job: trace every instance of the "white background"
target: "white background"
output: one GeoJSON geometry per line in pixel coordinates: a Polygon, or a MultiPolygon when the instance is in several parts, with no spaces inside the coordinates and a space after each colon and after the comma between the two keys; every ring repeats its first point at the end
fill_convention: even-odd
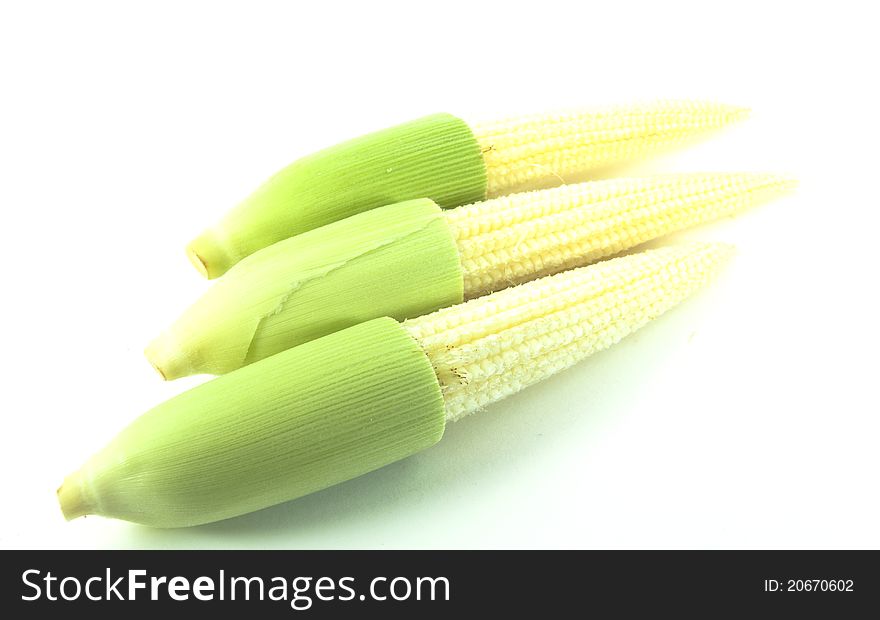
{"type": "Polygon", "coordinates": [[[0,547],[354,547],[767,548],[880,547],[877,252],[880,224],[876,21],[867,2],[444,2],[139,3],[4,3],[0,9],[0,173],[2,300],[0,464],[2,479],[0,547]],[[434,111],[450,111],[471,120],[516,113],[677,97],[713,99],[754,107],[752,119],[688,149],[624,169],[626,173],[716,170],[764,170],[795,174],[803,183],[796,194],[690,235],[736,242],[740,255],[715,285],[613,349],[450,428],[441,443],[420,455],[301,500],[229,521],[187,530],[162,531],[94,517],[65,523],[53,494],[64,477],[141,411],[205,379],[162,383],[140,353],[144,345],[207,286],[187,262],[182,248],[190,238],[283,164],[323,146],[434,111]]]}

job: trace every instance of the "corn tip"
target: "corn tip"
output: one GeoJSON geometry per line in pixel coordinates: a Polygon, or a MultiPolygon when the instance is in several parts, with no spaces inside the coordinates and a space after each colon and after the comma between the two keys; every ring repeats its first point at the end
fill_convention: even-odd
{"type": "Polygon", "coordinates": [[[735,105],[729,104],[720,104],[723,108],[731,121],[738,121],[747,119],[752,113],[752,108],[748,106],[735,105]]]}
{"type": "Polygon", "coordinates": [[[751,188],[755,193],[755,203],[763,202],[766,199],[775,198],[794,191],[799,187],[800,183],[799,179],[791,175],[767,172],[763,173],[754,172],[756,173],[748,173],[747,181],[751,188]]]}
{"type": "MultiPolygon", "coordinates": [[[[729,124],[744,120],[751,116],[753,111],[751,107],[742,105],[702,100],[693,100],[691,103],[701,109],[712,114],[717,118],[721,118],[721,124],[729,124]]],[[[681,103],[687,105],[686,101],[681,103]]],[[[671,101],[670,105],[676,103],[671,101]]]]}
{"type": "Polygon", "coordinates": [[[774,175],[781,189],[785,191],[792,191],[797,189],[800,185],[800,180],[794,176],[788,175],[774,175]]]}
{"type": "Polygon", "coordinates": [[[711,245],[715,246],[714,253],[718,256],[720,265],[721,264],[725,263],[735,257],[738,252],[738,247],[732,243],[722,242],[716,242],[711,245]]]}

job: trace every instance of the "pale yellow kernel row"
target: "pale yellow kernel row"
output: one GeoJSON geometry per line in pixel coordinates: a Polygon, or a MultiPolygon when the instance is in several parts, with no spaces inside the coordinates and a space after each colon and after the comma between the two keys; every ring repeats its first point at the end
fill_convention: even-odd
{"type": "Polygon", "coordinates": [[[727,125],[746,116],[748,109],[719,103],[686,101],[669,101],[622,107],[585,110],[562,113],[529,115],[484,123],[473,124],[474,133],[482,150],[487,169],[487,196],[491,198],[514,192],[561,184],[609,164],[639,157],[692,136],[727,125]]]}
{"type": "Polygon", "coordinates": [[[670,233],[737,213],[789,190],[795,183],[791,178],[761,173],[694,173],[589,182],[506,196],[446,211],[444,215],[455,239],[461,258],[465,298],[469,299],[533,279],[590,263],[670,233]]]}
{"type": "Polygon", "coordinates": [[[725,244],[691,243],[651,250],[550,276],[404,322],[404,326],[426,351],[441,384],[448,419],[457,420],[572,365],[593,353],[608,347],[680,302],[707,281],[733,251],[725,244]]]}

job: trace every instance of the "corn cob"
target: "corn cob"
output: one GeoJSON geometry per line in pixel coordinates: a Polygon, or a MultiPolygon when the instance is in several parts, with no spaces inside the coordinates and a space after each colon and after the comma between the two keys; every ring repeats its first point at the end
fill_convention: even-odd
{"type": "Polygon", "coordinates": [[[286,351],[206,383],[147,412],[66,480],[57,493],[66,518],[95,514],[164,527],[188,526],[227,518],[295,498],[367,472],[426,448],[441,439],[447,421],[458,419],[569,366],[614,343],[672,307],[705,282],[731,251],[726,245],[691,244],[650,251],[551,276],[400,324],[389,317],[375,319],[286,351]]]}
{"type": "Polygon", "coordinates": [[[427,199],[381,207],[274,244],[240,262],[147,348],[146,355],[165,378],[172,379],[198,372],[221,374],[340,329],[383,315],[403,320],[535,278],[592,262],[668,233],[737,212],[790,187],[791,180],[768,174],[710,174],[665,175],[664,176],[591,182],[512,195],[444,211],[427,199]]]}
{"type": "Polygon", "coordinates": [[[539,277],[592,262],[670,233],[735,214],[792,189],[797,181],[779,175],[755,173],[700,173],[617,179],[561,186],[556,188],[510,195],[444,212],[460,255],[464,297],[468,299],[539,277]]]}
{"type": "Polygon", "coordinates": [[[579,175],[611,164],[639,157],[707,130],[716,129],[743,118],[749,113],[745,108],[698,101],[660,102],[652,106],[622,106],[586,112],[580,111],[550,115],[532,115],[475,125],[474,132],[483,153],[487,171],[487,196],[491,198],[514,192],[567,182],[566,177],[579,175]]]}
{"type": "Polygon", "coordinates": [[[457,420],[562,370],[598,351],[609,347],[677,304],[703,284],[721,263],[731,255],[732,247],[722,244],[692,243],[649,251],[550,276],[404,322],[404,329],[419,343],[430,359],[443,393],[447,420],[457,420]]]}
{"type": "Polygon", "coordinates": [[[528,116],[472,127],[452,115],[438,114],[349,141],[297,161],[277,173],[214,226],[206,230],[189,245],[186,252],[194,266],[208,278],[218,277],[246,256],[273,243],[369,209],[396,202],[428,197],[445,209],[526,188],[558,184],[571,175],[580,175],[610,163],[636,157],[689,136],[727,124],[746,115],[742,108],[710,103],[669,102],[646,105],[583,111],[565,114],[528,116]]]}

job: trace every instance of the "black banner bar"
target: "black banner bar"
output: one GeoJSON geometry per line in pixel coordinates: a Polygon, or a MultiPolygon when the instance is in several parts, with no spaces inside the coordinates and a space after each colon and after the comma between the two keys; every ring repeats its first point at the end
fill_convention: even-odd
{"type": "Polygon", "coordinates": [[[428,617],[490,609],[495,617],[500,614],[565,614],[572,611],[611,611],[618,615],[645,609],[646,605],[680,614],[690,612],[710,617],[722,612],[816,612],[837,614],[880,608],[880,551],[428,551],[6,551],[2,553],[2,609],[25,614],[66,610],[87,612],[89,618],[114,617],[127,610],[159,611],[172,617],[227,609],[254,612],[260,617],[337,617],[341,614],[380,613],[385,617],[428,617]]]}

